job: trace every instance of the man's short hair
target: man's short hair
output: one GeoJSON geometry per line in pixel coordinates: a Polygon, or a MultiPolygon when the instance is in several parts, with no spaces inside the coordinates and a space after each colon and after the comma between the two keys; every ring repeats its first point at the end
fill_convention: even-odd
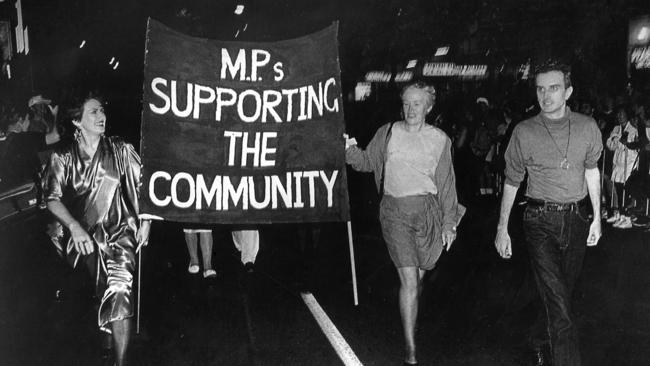
{"type": "Polygon", "coordinates": [[[557,59],[548,59],[535,67],[534,74],[535,78],[541,74],[555,71],[563,73],[565,88],[568,88],[572,86],[571,79],[571,67],[567,64],[557,59]]]}
{"type": "Polygon", "coordinates": [[[435,101],[436,91],[434,87],[422,81],[416,81],[407,84],[403,87],[400,94],[400,98],[402,98],[404,94],[407,90],[411,88],[418,89],[424,91],[427,95],[427,99],[429,106],[433,106],[435,101]]]}

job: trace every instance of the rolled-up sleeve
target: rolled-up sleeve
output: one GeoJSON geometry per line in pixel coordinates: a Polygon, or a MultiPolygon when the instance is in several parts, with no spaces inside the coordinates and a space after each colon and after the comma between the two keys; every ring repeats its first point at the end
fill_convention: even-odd
{"type": "Polygon", "coordinates": [[[521,148],[520,133],[521,127],[516,125],[504,156],[505,164],[505,183],[514,187],[518,187],[523,180],[525,175],[525,168],[523,154],[521,148]]]}
{"type": "Polygon", "coordinates": [[[354,170],[362,172],[371,172],[373,169],[373,165],[371,160],[368,154],[368,152],[356,146],[350,146],[346,151],[346,162],[352,166],[354,170]]]}
{"type": "Polygon", "coordinates": [[[346,151],[346,163],[350,164],[354,170],[362,172],[373,172],[377,173],[377,169],[383,164],[383,150],[387,143],[386,138],[388,131],[392,124],[388,124],[379,128],[367,146],[365,150],[355,146],[349,147],[346,151]]]}
{"type": "Polygon", "coordinates": [[[44,170],[41,183],[42,185],[43,202],[60,201],[64,190],[66,178],[66,169],[65,156],[53,151],[44,170]]]}
{"type": "Polygon", "coordinates": [[[603,150],[602,137],[600,130],[598,128],[596,123],[589,124],[590,139],[586,157],[584,165],[586,169],[590,169],[597,168],[599,159],[603,150]]]}
{"type": "Polygon", "coordinates": [[[455,176],[451,153],[451,140],[445,136],[445,144],[435,172],[434,179],[438,192],[439,201],[442,212],[442,227],[443,231],[454,230],[459,223],[465,212],[465,207],[458,203],[455,176]]]}

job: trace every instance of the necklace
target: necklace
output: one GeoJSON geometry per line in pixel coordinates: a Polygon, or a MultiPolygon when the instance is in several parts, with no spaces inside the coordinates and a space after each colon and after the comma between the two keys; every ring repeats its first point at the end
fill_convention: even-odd
{"type": "Polygon", "coordinates": [[[571,121],[568,117],[568,128],[569,128],[567,144],[564,153],[562,152],[543,119],[542,118],[542,123],[545,128],[555,147],[558,152],[563,158],[559,165],[561,169],[567,170],[571,167],[568,161],[568,152],[570,144],[571,132],[571,121]]]}

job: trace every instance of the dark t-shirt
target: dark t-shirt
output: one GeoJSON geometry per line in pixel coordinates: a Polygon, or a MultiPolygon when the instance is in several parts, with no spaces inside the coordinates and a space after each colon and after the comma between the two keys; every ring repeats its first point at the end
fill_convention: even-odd
{"type": "Polygon", "coordinates": [[[550,120],[539,114],[518,124],[515,128],[505,155],[506,171],[505,169],[506,184],[518,187],[526,172],[528,173],[527,196],[536,199],[562,203],[579,201],[585,197],[588,193],[584,174],[586,169],[597,168],[597,163],[603,148],[601,133],[595,121],[591,118],[571,111],[567,108],[566,116],[558,120],[550,120]],[[568,168],[562,164],[566,152],[568,168]]]}
{"type": "Polygon", "coordinates": [[[21,133],[11,133],[2,143],[3,147],[1,148],[2,154],[0,161],[0,187],[3,189],[9,188],[14,185],[23,183],[34,179],[35,175],[40,171],[41,167],[38,152],[42,150],[46,147],[45,133],[33,132],[23,132],[21,133]]]}

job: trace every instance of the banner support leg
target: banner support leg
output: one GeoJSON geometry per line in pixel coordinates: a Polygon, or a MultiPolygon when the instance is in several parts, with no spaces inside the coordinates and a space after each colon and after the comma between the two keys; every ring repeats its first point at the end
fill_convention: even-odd
{"type": "Polygon", "coordinates": [[[358,293],[357,288],[356,269],[354,251],[352,234],[351,221],[347,221],[347,225],[348,239],[350,254],[351,271],[352,277],[353,292],[354,300],[354,305],[358,307],[358,293]]]}
{"type": "Polygon", "coordinates": [[[136,326],[136,334],[140,334],[140,321],[141,299],[141,281],[142,277],[141,276],[142,254],[142,250],[140,250],[138,254],[138,276],[137,280],[138,284],[137,295],[137,303],[136,326]]]}

